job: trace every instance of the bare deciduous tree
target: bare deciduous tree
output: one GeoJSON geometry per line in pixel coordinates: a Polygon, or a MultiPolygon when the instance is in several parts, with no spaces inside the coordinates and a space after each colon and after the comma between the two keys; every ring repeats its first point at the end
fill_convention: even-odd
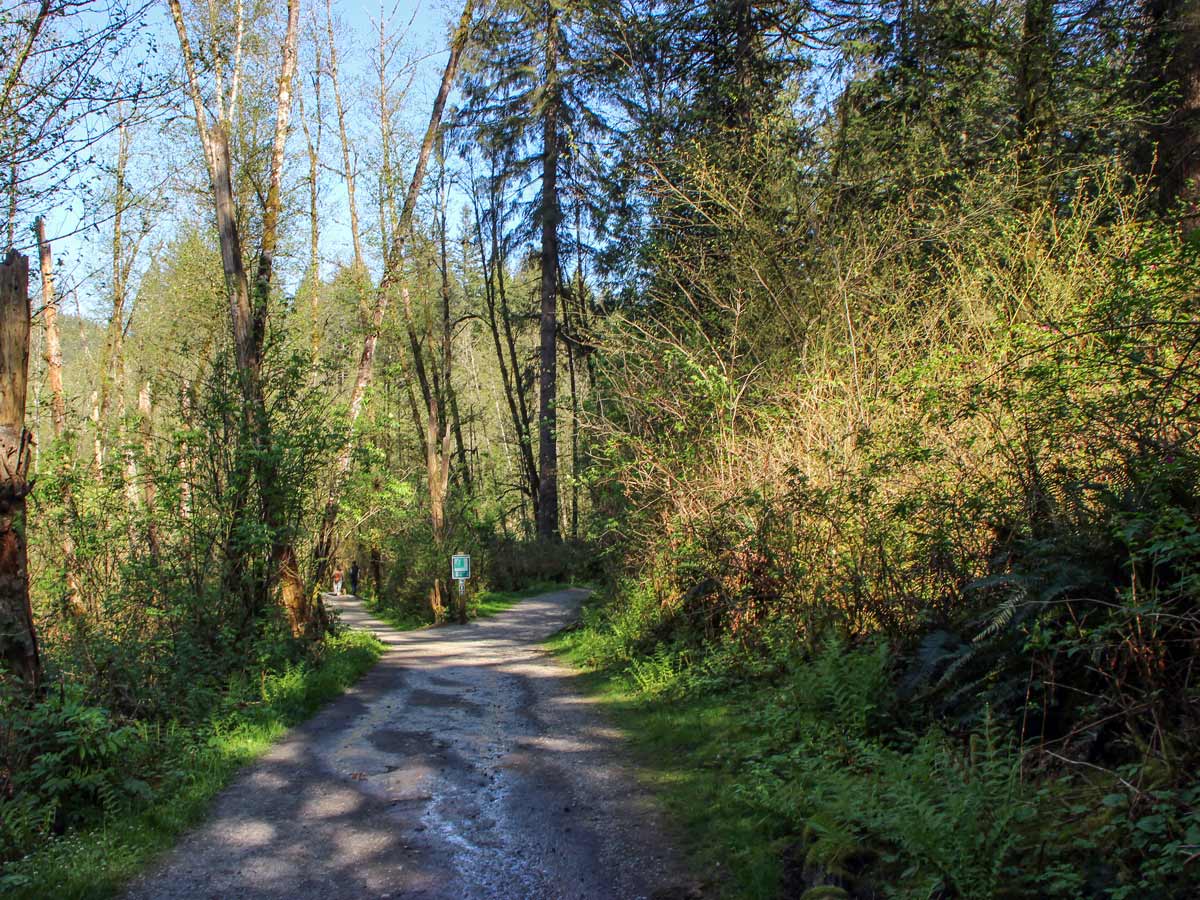
{"type": "MultiPolygon", "coordinates": [[[[364,339],[350,400],[348,424],[352,429],[361,413],[367,390],[373,377],[375,352],[392,294],[399,288],[403,272],[403,265],[417,200],[424,178],[429,158],[440,129],[443,112],[458,70],[460,60],[469,37],[473,11],[473,0],[466,0],[459,22],[452,36],[449,54],[401,211],[391,233],[391,242],[386,251],[383,274],[374,294],[374,305],[367,333],[364,339]]],[[[352,460],[352,448],[347,445],[337,460],[333,485],[325,509],[316,549],[316,578],[318,584],[323,580],[332,550],[334,533],[340,502],[340,493],[352,460]]],[[[401,290],[407,308],[407,292],[401,290]]]]}
{"type": "Polygon", "coordinates": [[[292,97],[292,85],[297,65],[299,0],[288,0],[285,36],[280,51],[275,97],[275,121],[266,192],[262,203],[260,247],[252,286],[244,258],[233,188],[230,133],[241,76],[239,40],[227,103],[219,77],[214,88],[216,112],[210,123],[180,0],[168,0],[178,36],[197,126],[209,172],[226,284],[236,359],[241,381],[247,433],[255,448],[249,454],[262,495],[261,501],[264,524],[272,534],[271,562],[272,578],[281,588],[282,602],[296,635],[317,631],[323,618],[319,601],[309,595],[300,576],[295,549],[284,522],[275,483],[274,463],[270,451],[272,441],[262,378],[265,329],[282,203],[281,184],[292,97]]]}
{"type": "Polygon", "coordinates": [[[86,152],[112,131],[114,124],[102,114],[120,102],[161,92],[146,68],[139,66],[137,78],[114,77],[113,70],[127,70],[124,60],[151,0],[126,5],[105,0],[18,0],[0,9],[0,178],[4,179],[7,245],[15,244],[17,220],[24,210],[44,205],[88,162],[86,152]]]}

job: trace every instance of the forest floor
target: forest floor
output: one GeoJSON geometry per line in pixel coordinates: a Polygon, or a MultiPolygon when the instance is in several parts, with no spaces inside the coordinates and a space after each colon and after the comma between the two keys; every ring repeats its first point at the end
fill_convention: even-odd
{"type": "Polygon", "coordinates": [[[348,627],[373,631],[388,647],[376,667],[352,689],[294,730],[218,795],[209,818],[129,890],[128,900],[187,898],[365,898],[579,898],[583,900],[698,897],[699,893],[661,815],[639,783],[623,737],[572,682],[575,675],[541,648],[542,641],[575,619],[587,591],[571,588],[528,599],[495,617],[467,625],[400,632],[370,616],[355,598],[330,600],[348,627]]]}

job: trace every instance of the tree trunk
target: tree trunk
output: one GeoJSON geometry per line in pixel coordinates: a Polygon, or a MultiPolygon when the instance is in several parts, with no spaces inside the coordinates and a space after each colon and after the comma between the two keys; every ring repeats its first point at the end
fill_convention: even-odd
{"type": "MultiPolygon", "coordinates": [[[[124,460],[123,475],[126,504],[126,517],[127,531],[131,550],[139,545],[139,537],[136,526],[140,497],[137,485],[139,476],[136,454],[132,440],[128,437],[122,441],[122,452],[124,460]]],[[[120,418],[123,424],[122,431],[127,420],[126,412],[123,401],[120,410],[120,418]]]]}
{"type": "Polygon", "coordinates": [[[315,81],[316,105],[316,138],[314,142],[309,126],[303,100],[303,92],[298,93],[300,115],[309,163],[309,280],[308,284],[311,322],[311,364],[315,385],[320,358],[320,289],[319,224],[319,160],[322,126],[320,83],[320,49],[318,45],[317,52],[317,69],[315,81]]]}
{"type": "Polygon", "coordinates": [[[539,470],[537,532],[540,540],[557,540],[559,536],[559,511],[557,469],[556,392],[557,382],[557,299],[559,254],[558,231],[560,208],[557,185],[558,153],[558,120],[561,97],[557,74],[557,11],[553,3],[547,3],[546,80],[543,119],[541,230],[539,442],[539,470]]]}
{"type": "Polygon", "coordinates": [[[376,546],[371,548],[369,557],[372,576],[372,581],[375,591],[375,599],[377,600],[382,597],[382,560],[380,548],[376,546]]]}
{"type": "Polygon", "coordinates": [[[430,611],[435,622],[440,623],[445,621],[447,605],[447,600],[445,588],[445,580],[439,577],[435,578],[429,595],[430,611]]]}
{"type": "Polygon", "coordinates": [[[510,413],[522,476],[522,489],[531,502],[536,527],[538,492],[538,475],[532,447],[530,418],[521,376],[507,300],[504,275],[504,255],[500,252],[496,174],[493,170],[491,181],[492,189],[490,218],[491,262],[489,266],[483,235],[482,215],[478,202],[473,197],[481,265],[484,277],[484,298],[505,397],[510,413]]]}
{"type": "MultiPolygon", "coordinates": [[[[426,469],[432,539],[439,556],[445,556],[447,537],[445,506],[449,477],[450,454],[449,450],[450,430],[445,407],[442,387],[450,381],[449,308],[443,304],[442,317],[441,355],[433,360],[432,372],[426,365],[409,292],[405,288],[402,292],[404,323],[414,370],[424,405],[424,432],[421,437],[426,469]]],[[[435,579],[430,595],[430,608],[436,622],[443,621],[448,601],[442,579],[435,579]]],[[[436,345],[431,316],[426,335],[432,354],[436,345]]],[[[409,390],[414,424],[419,425],[423,419],[409,390]]]]}
{"type": "Polygon", "coordinates": [[[385,19],[381,17],[378,24],[379,38],[377,52],[379,121],[380,127],[381,151],[378,198],[379,206],[380,247],[390,247],[391,236],[397,231],[397,214],[392,166],[392,132],[387,73],[389,54],[389,44],[385,19]]]}
{"type": "Polygon", "coordinates": [[[734,79],[737,93],[733,110],[733,127],[747,138],[753,133],[755,125],[754,108],[754,88],[755,30],[753,8],[750,0],[734,0],[732,4],[735,39],[734,79]]]}
{"type": "MultiPolygon", "coordinates": [[[[47,378],[51,392],[52,423],[55,440],[62,439],[66,429],[65,400],[62,377],[63,364],[60,335],[57,319],[58,300],[55,294],[51,246],[45,236],[44,221],[40,217],[34,222],[39,251],[45,344],[44,358],[47,364],[47,378]]],[[[68,531],[64,531],[61,541],[65,581],[67,586],[66,607],[74,613],[82,611],[75,559],[75,545],[68,531]]],[[[69,503],[70,498],[70,486],[65,484],[63,501],[69,503]]]]}
{"type": "MultiPolygon", "coordinates": [[[[452,382],[451,373],[453,349],[451,310],[452,298],[447,241],[448,221],[448,189],[444,151],[444,133],[438,144],[439,178],[439,204],[438,229],[440,268],[440,288],[442,319],[442,414],[446,420],[446,438],[452,433],[455,439],[462,483],[468,494],[471,490],[471,474],[467,459],[456,395],[452,382]]],[[[449,473],[449,455],[446,447],[446,468],[449,473]]]]}
{"type": "MultiPolygon", "coordinates": [[[[273,442],[262,381],[262,356],[282,197],[281,189],[285,149],[289,129],[292,84],[296,68],[299,8],[299,0],[288,0],[286,33],[280,53],[274,132],[267,189],[263,205],[261,240],[252,296],[238,229],[229,148],[229,125],[221,98],[221,86],[217,82],[218,120],[210,129],[179,0],[168,0],[179,40],[190,94],[210,176],[224,274],[229,300],[231,322],[242,395],[246,446],[239,449],[239,465],[252,470],[260,489],[263,524],[272,537],[269,583],[263,586],[268,597],[274,582],[280,585],[283,604],[295,636],[311,636],[319,632],[324,622],[319,600],[310,603],[300,574],[279,493],[275,488],[277,472],[271,451],[273,442]]],[[[242,552],[235,549],[231,556],[231,570],[235,573],[243,567],[242,552]]],[[[252,598],[251,612],[266,596],[252,598]]]]}
{"type": "MultiPolygon", "coordinates": [[[[425,428],[422,440],[426,466],[433,540],[438,549],[442,548],[446,538],[445,515],[445,503],[449,471],[449,442],[450,432],[440,385],[448,381],[450,373],[448,308],[443,309],[443,331],[441,343],[441,358],[435,361],[442,367],[439,378],[439,369],[435,366],[431,374],[426,366],[409,292],[402,290],[404,320],[414,371],[420,388],[425,412],[425,428]]],[[[427,335],[432,354],[435,341],[431,320],[427,335]]]]}
{"type": "Polygon", "coordinates": [[[452,428],[463,487],[469,497],[474,495],[474,477],[472,472],[462,425],[462,421],[459,406],[457,392],[451,385],[448,389],[448,398],[450,410],[452,428]]]}
{"type": "MultiPolygon", "coordinates": [[[[186,439],[180,441],[178,462],[180,481],[180,488],[178,513],[180,520],[186,522],[192,517],[192,484],[194,469],[190,446],[186,439]]],[[[181,423],[185,431],[193,429],[194,421],[192,411],[192,390],[190,381],[184,380],[180,396],[180,411],[181,423]]]]}
{"type": "MultiPolygon", "coordinates": [[[[142,479],[142,498],[144,502],[147,532],[147,542],[152,558],[157,562],[160,558],[160,543],[155,510],[155,505],[157,494],[155,482],[148,471],[142,479]]],[[[141,447],[144,461],[150,459],[153,453],[152,409],[151,405],[150,382],[143,382],[138,398],[139,427],[141,447]]]]}
{"type": "Polygon", "coordinates": [[[1025,166],[1037,160],[1039,148],[1048,129],[1051,116],[1050,95],[1053,55],[1054,8],[1052,0],[1026,0],[1025,4],[1021,42],[1018,52],[1016,74],[1016,103],[1019,134],[1018,158],[1025,166]]]}
{"type": "Polygon", "coordinates": [[[356,200],[356,183],[351,146],[347,131],[345,109],[340,88],[337,47],[335,38],[331,4],[331,0],[326,1],[326,17],[329,57],[329,72],[334,92],[335,108],[338,124],[348,202],[356,279],[365,278],[366,270],[363,253],[356,200]]]}
{"type": "Polygon", "coordinates": [[[280,584],[282,604],[287,614],[294,636],[315,637],[327,631],[328,623],[324,606],[315,600],[313,594],[308,591],[300,572],[293,544],[289,541],[280,541],[273,547],[272,562],[280,584]]]}
{"type": "MultiPolygon", "coordinates": [[[[256,366],[255,393],[251,398],[256,416],[255,439],[268,446],[272,441],[261,377],[262,355],[282,200],[282,179],[291,108],[291,91],[297,64],[299,0],[289,0],[286,35],[281,50],[280,68],[276,92],[276,117],[268,189],[263,213],[262,236],[256,275],[253,333],[256,366]]],[[[299,571],[295,550],[278,493],[271,489],[278,477],[274,461],[268,461],[265,454],[256,454],[258,465],[257,479],[263,494],[264,523],[273,534],[272,575],[280,584],[282,604],[287,612],[294,637],[316,637],[324,632],[326,625],[324,610],[317,595],[310,597],[299,571]]]]}
{"type": "MultiPolygon", "coordinates": [[[[570,457],[571,461],[570,484],[570,536],[573,541],[578,535],[578,493],[579,442],[578,438],[579,416],[578,390],[574,340],[568,340],[566,344],[571,408],[571,424],[570,457]]],[[[566,333],[573,337],[567,301],[567,295],[564,291],[562,298],[562,308],[563,326],[566,333]]],[[[579,303],[582,296],[583,277],[581,263],[577,265],[576,275],[575,294],[579,303]]]]}
{"type": "Polygon", "coordinates": [[[254,339],[253,318],[248,277],[245,267],[232,186],[231,162],[227,135],[222,124],[217,122],[210,133],[209,148],[213,161],[212,186],[222,265],[226,286],[236,361],[243,382],[241,388],[244,397],[253,402],[260,392],[258,355],[254,339]]]}
{"type": "Polygon", "coordinates": [[[61,438],[66,428],[66,414],[62,372],[63,363],[60,334],[57,321],[58,303],[54,288],[53,267],[51,247],[46,238],[43,218],[38,217],[35,223],[39,254],[43,308],[43,323],[45,334],[45,347],[44,358],[47,365],[47,379],[51,394],[52,424],[55,438],[61,438]]]}
{"type": "Polygon", "coordinates": [[[33,438],[24,425],[27,388],[31,309],[28,291],[28,258],[10,250],[0,269],[0,660],[36,694],[39,688],[41,669],[28,586],[26,497],[31,489],[27,479],[33,438]]]}
{"type": "Polygon", "coordinates": [[[100,395],[99,391],[93,391],[90,397],[90,417],[93,427],[93,466],[98,475],[103,468],[104,464],[104,449],[102,439],[101,408],[100,395]]]}
{"type": "Polygon", "coordinates": [[[293,82],[297,64],[299,0],[287,0],[287,29],[281,50],[280,67],[275,99],[276,115],[267,193],[263,207],[261,243],[256,274],[255,334],[258,354],[262,352],[263,333],[273,271],[274,257],[278,241],[278,227],[282,204],[282,180],[290,118],[293,82]]]}
{"type": "Polygon", "coordinates": [[[118,126],[118,148],[115,172],[111,246],[111,311],[100,376],[99,410],[101,427],[108,428],[113,390],[122,392],[124,371],[123,342],[125,329],[126,277],[129,271],[125,263],[123,227],[123,215],[127,202],[126,174],[130,145],[130,140],[127,125],[122,121],[118,126]]]}

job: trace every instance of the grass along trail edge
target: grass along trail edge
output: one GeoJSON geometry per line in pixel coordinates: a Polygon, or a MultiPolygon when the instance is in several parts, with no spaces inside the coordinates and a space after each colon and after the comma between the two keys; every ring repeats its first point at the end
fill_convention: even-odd
{"type": "Polygon", "coordinates": [[[176,774],[172,784],[139,810],[112,813],[106,821],[92,828],[66,834],[28,856],[5,867],[0,877],[0,894],[19,900],[53,897],[57,900],[88,900],[113,896],[160,853],[172,847],[185,829],[203,819],[214,796],[228,783],[237,770],[263,753],[289,729],[310,717],[322,706],[345,691],[372,667],[384,650],[383,644],[369,633],[349,631],[327,639],[319,664],[301,663],[262,679],[257,701],[241,700],[215,713],[207,726],[183,730],[170,745],[176,774]]]}

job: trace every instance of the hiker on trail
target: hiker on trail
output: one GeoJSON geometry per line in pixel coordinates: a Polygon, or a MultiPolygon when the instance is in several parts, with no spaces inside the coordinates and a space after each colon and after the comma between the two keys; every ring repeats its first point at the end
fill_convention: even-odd
{"type": "Polygon", "coordinates": [[[349,577],[350,595],[358,596],[359,568],[357,561],[353,561],[349,571],[349,577]]]}
{"type": "Polygon", "coordinates": [[[335,568],[332,576],[333,580],[333,594],[336,596],[341,596],[342,592],[343,574],[341,567],[339,566],[335,568]]]}

